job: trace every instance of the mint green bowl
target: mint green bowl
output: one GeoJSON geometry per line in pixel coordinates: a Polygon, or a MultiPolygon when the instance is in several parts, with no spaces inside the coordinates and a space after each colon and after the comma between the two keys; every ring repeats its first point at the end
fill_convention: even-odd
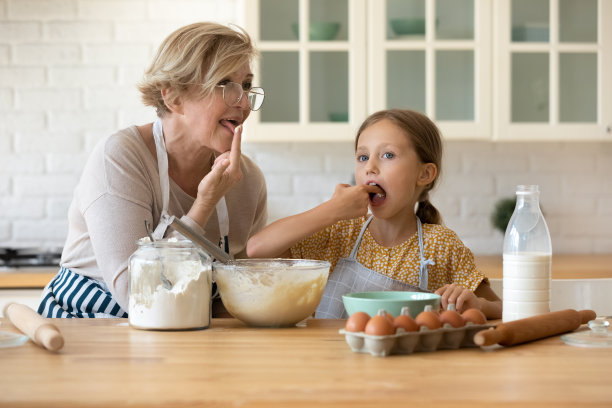
{"type": "Polygon", "coordinates": [[[440,296],[432,293],[400,291],[373,291],[371,292],[362,292],[343,295],[343,301],[346,311],[349,316],[359,311],[365,312],[372,316],[376,315],[379,310],[383,309],[390,313],[395,317],[399,315],[403,306],[408,306],[410,309],[410,313],[413,318],[423,311],[426,305],[432,305],[434,310],[438,310],[440,303],[440,296]]]}
{"type": "Polygon", "coordinates": [[[391,19],[390,24],[393,31],[396,35],[425,35],[425,18],[411,18],[409,19],[391,19]]]}
{"type": "MultiPolygon", "coordinates": [[[[339,31],[341,24],[337,22],[318,22],[314,21],[309,23],[309,40],[314,41],[326,41],[335,39],[339,31]]],[[[299,23],[292,23],[292,30],[295,37],[299,39],[299,23]]]]}

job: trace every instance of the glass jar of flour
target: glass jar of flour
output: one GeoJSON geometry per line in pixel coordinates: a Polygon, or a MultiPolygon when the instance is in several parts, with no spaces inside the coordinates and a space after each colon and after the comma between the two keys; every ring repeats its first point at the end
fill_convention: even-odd
{"type": "Polygon", "coordinates": [[[210,325],[211,311],[212,264],[209,256],[197,249],[191,241],[178,241],[174,239],[151,242],[147,237],[138,241],[138,248],[129,259],[129,322],[132,327],[142,329],[167,330],[204,329],[210,325]]]}

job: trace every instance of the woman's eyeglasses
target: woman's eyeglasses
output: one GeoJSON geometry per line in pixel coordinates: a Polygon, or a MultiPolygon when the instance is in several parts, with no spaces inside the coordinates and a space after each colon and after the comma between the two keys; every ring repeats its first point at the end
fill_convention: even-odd
{"type": "Polygon", "coordinates": [[[252,111],[256,111],[260,109],[264,100],[264,90],[260,87],[254,87],[248,90],[244,90],[241,84],[233,82],[229,82],[216,86],[223,89],[223,98],[226,104],[231,107],[238,105],[242,99],[243,95],[246,94],[249,107],[252,111]]]}

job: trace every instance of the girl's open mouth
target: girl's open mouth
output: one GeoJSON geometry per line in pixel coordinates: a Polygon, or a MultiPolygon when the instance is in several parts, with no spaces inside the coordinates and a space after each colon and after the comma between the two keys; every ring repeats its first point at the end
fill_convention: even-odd
{"type": "Polygon", "coordinates": [[[386,197],[386,192],[377,184],[373,182],[370,182],[369,185],[373,185],[378,187],[381,189],[382,193],[371,193],[369,194],[370,198],[370,201],[371,205],[376,206],[380,205],[385,201],[386,197]]]}

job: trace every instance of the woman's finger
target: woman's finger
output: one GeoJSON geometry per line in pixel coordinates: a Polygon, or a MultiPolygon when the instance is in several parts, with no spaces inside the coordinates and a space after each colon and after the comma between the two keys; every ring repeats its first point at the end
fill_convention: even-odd
{"type": "Polygon", "coordinates": [[[225,152],[219,155],[219,156],[215,158],[213,165],[216,165],[217,163],[227,159],[229,159],[229,152],[225,152]]]}
{"type": "Polygon", "coordinates": [[[209,176],[218,183],[221,179],[224,173],[230,164],[230,160],[226,157],[221,156],[216,159],[214,163],[210,173],[204,178],[208,178],[209,176]]]}
{"type": "Polygon", "coordinates": [[[238,125],[234,130],[234,136],[232,142],[231,148],[229,153],[230,155],[230,166],[233,170],[233,168],[240,168],[241,147],[242,125],[238,125]]]}

